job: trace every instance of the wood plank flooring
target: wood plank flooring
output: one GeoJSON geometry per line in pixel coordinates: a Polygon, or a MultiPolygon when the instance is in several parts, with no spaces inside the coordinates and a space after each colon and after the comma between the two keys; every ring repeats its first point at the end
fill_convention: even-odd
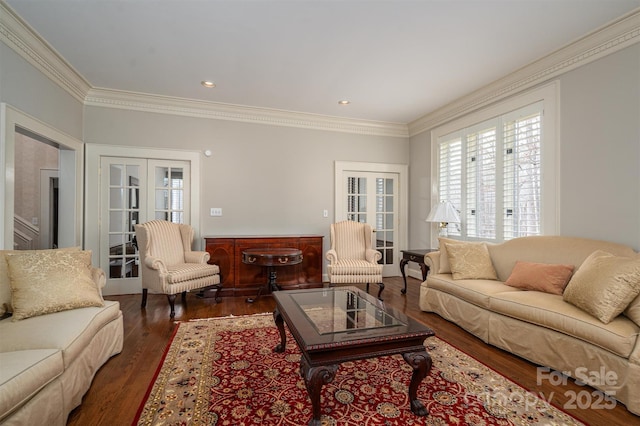
{"type": "MultiPolygon", "coordinates": [[[[71,426],[118,426],[131,424],[150,384],[166,347],[176,327],[174,320],[169,319],[169,305],[164,295],[149,295],[146,310],[140,308],[141,295],[124,295],[120,296],[107,296],[106,299],[119,301],[124,315],[124,348],[122,353],[110,359],[97,373],[81,405],[70,414],[67,424],[71,426]]],[[[578,386],[571,380],[565,385],[554,386],[548,380],[538,385],[536,366],[530,362],[488,345],[460,328],[436,315],[420,311],[418,304],[420,280],[408,278],[408,291],[406,296],[401,294],[402,277],[391,277],[384,280],[386,288],[383,293],[384,302],[426,324],[436,331],[436,335],[524,387],[549,399],[561,408],[570,401],[571,393],[588,393],[591,400],[595,401],[591,388],[578,386]]],[[[245,303],[245,298],[225,298],[217,305],[213,299],[198,299],[194,294],[188,294],[186,306],[181,303],[181,297],[177,297],[175,321],[183,321],[192,319],[233,315],[237,316],[273,311],[275,305],[271,296],[263,297],[252,304],[245,303]]],[[[628,412],[621,403],[612,409],[601,409],[579,408],[566,410],[582,421],[594,425],[640,425],[640,418],[628,412]]],[[[370,291],[377,294],[377,286],[372,285],[370,291]]]]}

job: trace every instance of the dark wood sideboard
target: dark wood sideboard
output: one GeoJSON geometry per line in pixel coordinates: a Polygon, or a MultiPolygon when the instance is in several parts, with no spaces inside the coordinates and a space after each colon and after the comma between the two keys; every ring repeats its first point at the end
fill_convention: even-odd
{"type": "Polygon", "coordinates": [[[242,252],[247,249],[254,248],[294,248],[302,251],[303,259],[301,264],[279,267],[277,273],[277,283],[284,290],[322,287],[323,254],[323,236],[315,235],[286,235],[282,236],[205,236],[205,249],[210,255],[209,263],[219,265],[222,286],[221,296],[255,296],[260,288],[265,286],[268,279],[265,268],[255,265],[249,265],[242,262],[242,252]]]}

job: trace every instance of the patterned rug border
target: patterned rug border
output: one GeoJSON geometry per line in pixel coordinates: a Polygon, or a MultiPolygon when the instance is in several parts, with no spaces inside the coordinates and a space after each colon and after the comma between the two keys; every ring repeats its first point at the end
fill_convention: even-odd
{"type": "Polygon", "coordinates": [[[197,322],[207,322],[223,320],[236,319],[246,317],[255,317],[273,315],[273,312],[262,313],[243,315],[231,315],[220,317],[199,318],[182,321],[174,321],[175,327],[164,350],[161,358],[139,406],[134,419],[131,425],[136,425],[140,419],[146,403],[150,396],[154,386],[162,369],[181,324],[187,324],[197,322]]]}
{"type": "MultiPolygon", "coordinates": [[[[274,312],[265,312],[261,313],[240,315],[229,315],[221,317],[217,317],[199,318],[181,321],[174,321],[175,327],[164,350],[155,372],[140,403],[134,419],[131,425],[137,425],[141,417],[147,402],[153,390],[155,384],[162,370],[181,325],[191,324],[199,322],[211,322],[226,321],[226,320],[272,316],[274,312]]],[[[555,403],[539,397],[536,392],[506,376],[494,368],[453,344],[435,335],[425,340],[434,339],[452,347],[457,351],[465,355],[510,383],[517,388],[533,395],[545,403],[568,416],[574,420],[579,424],[589,426],[589,424],[582,421],[560,406],[555,403]]]]}

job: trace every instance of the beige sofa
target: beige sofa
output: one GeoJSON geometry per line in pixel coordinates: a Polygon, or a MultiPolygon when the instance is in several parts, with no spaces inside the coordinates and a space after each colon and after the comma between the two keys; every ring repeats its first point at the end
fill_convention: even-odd
{"type": "MultiPolygon", "coordinates": [[[[634,259],[637,254],[632,248],[614,243],[570,237],[521,237],[496,245],[487,244],[488,251],[498,279],[453,279],[449,265],[441,257],[442,251],[428,253],[424,260],[431,270],[426,281],[421,284],[419,305],[422,311],[434,312],[460,326],[488,343],[536,363],[579,379],[589,378],[589,384],[607,393],[624,404],[631,413],[640,414],[640,296],[634,297],[624,312],[606,324],[573,304],[566,302],[561,295],[538,291],[515,288],[504,283],[510,276],[517,261],[574,265],[574,278],[584,261],[597,250],[634,259]]],[[[550,377],[543,372],[540,378],[550,377]]]]}
{"type": "MultiPolygon", "coordinates": [[[[12,316],[4,315],[0,322],[0,425],[65,425],[70,412],[82,402],[82,398],[90,386],[96,372],[110,357],[121,352],[123,344],[123,318],[118,302],[103,301],[101,306],[82,307],[15,320],[12,316]]],[[[6,255],[25,252],[0,251],[0,314],[4,314],[6,309],[12,310],[12,289],[10,285],[10,271],[7,266],[6,255]]],[[[87,276],[102,301],[100,289],[105,285],[105,275],[101,269],[91,267],[89,261],[87,276]]],[[[41,292],[46,295],[46,287],[41,292]]]]}

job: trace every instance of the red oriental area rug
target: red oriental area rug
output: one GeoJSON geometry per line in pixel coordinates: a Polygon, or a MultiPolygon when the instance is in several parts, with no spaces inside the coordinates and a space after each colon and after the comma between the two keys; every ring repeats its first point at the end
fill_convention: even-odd
{"type": "MultiPolygon", "coordinates": [[[[300,352],[293,338],[288,334],[285,353],[272,352],[280,340],[271,314],[218,318],[180,323],[134,422],[138,425],[283,425],[298,426],[307,424],[312,414],[312,407],[299,371],[300,352]]],[[[340,365],[333,382],[323,387],[321,400],[323,425],[520,425],[582,425],[579,421],[438,338],[433,336],[424,343],[433,360],[433,367],[419,388],[418,396],[430,412],[428,417],[418,417],[410,411],[407,391],[413,369],[398,355],[344,363],[340,365]]]]}

